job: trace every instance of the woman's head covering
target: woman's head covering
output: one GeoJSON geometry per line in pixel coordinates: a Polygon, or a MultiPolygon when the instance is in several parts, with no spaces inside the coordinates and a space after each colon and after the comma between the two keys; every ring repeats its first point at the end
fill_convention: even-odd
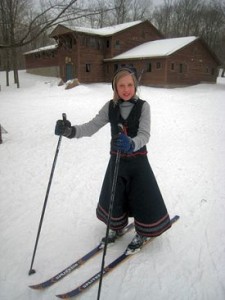
{"type": "MultiPolygon", "coordinates": [[[[112,88],[114,92],[114,94],[113,98],[116,102],[119,98],[116,87],[118,80],[123,77],[127,75],[131,75],[133,79],[135,87],[135,92],[137,91],[138,81],[137,76],[137,72],[135,68],[133,67],[127,67],[125,66],[120,68],[114,73],[112,81],[112,88]]],[[[138,98],[135,93],[134,98],[138,98]]]]}

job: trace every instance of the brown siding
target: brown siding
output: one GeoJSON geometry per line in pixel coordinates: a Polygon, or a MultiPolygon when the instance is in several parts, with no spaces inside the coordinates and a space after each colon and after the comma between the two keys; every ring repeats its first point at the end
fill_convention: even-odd
{"type": "Polygon", "coordinates": [[[168,84],[180,83],[181,84],[196,84],[202,82],[215,82],[218,75],[217,64],[214,59],[211,55],[206,49],[203,45],[199,39],[193,43],[182,49],[167,59],[167,80],[168,84]],[[174,64],[174,70],[171,69],[171,64],[174,64]]]}
{"type": "Polygon", "coordinates": [[[139,24],[132,27],[126,30],[119,32],[112,36],[111,43],[111,52],[106,54],[104,58],[111,58],[122,53],[135,47],[145,42],[161,39],[162,37],[156,29],[149,22],[145,22],[140,24],[139,24]],[[117,41],[119,41],[120,47],[117,47],[116,44],[117,41]]]}
{"type": "Polygon", "coordinates": [[[58,65],[58,55],[57,50],[49,50],[47,51],[37,52],[25,55],[25,61],[26,69],[42,67],[45,66],[45,67],[49,67],[58,65]]]}
{"type": "MultiPolygon", "coordinates": [[[[107,73],[105,70],[105,75],[106,81],[110,81],[112,77],[114,70],[114,66],[116,63],[119,67],[120,66],[124,64],[128,65],[132,65],[136,68],[138,76],[140,80],[139,84],[153,86],[162,86],[166,85],[166,59],[164,58],[165,59],[155,58],[157,59],[152,59],[128,60],[124,61],[112,62],[108,63],[108,69],[111,70],[107,73]],[[148,67],[150,63],[151,65],[151,71],[148,71],[148,67]]],[[[107,70],[107,67],[104,69],[107,70]]]]}
{"type": "Polygon", "coordinates": [[[25,56],[26,68],[34,72],[35,68],[41,70],[41,68],[46,70],[51,67],[51,70],[60,70],[60,76],[65,82],[68,78],[68,73],[73,78],[77,78],[81,83],[104,82],[110,82],[114,72],[117,67],[123,64],[133,65],[137,70],[138,74],[143,72],[140,83],[144,85],[157,86],[171,86],[195,84],[203,81],[212,82],[216,82],[218,61],[204,43],[199,39],[173,54],[167,57],[160,57],[152,59],[133,59],[121,61],[104,62],[104,59],[111,58],[137,46],[145,42],[163,38],[160,33],[150,22],[146,21],[117,33],[112,36],[108,37],[87,34],[79,32],[73,32],[63,26],[58,26],[51,35],[57,39],[59,45],[57,49],[39,52],[31,54],[25,56]]]}
{"type": "Polygon", "coordinates": [[[79,59],[78,57],[80,69],[79,70],[79,74],[78,78],[80,82],[84,82],[88,83],[95,82],[101,82],[104,80],[103,75],[103,60],[104,58],[103,53],[104,43],[102,38],[97,36],[93,36],[81,35],[79,38],[80,45],[79,54],[79,59]]]}
{"type": "Polygon", "coordinates": [[[27,69],[27,73],[43,76],[52,77],[60,77],[60,71],[58,66],[51,66],[49,67],[41,67],[32,69],[32,68],[27,69]]]}

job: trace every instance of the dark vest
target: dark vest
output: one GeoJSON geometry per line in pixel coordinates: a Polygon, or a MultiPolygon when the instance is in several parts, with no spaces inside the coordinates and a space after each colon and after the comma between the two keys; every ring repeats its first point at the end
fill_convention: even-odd
{"type": "MultiPolygon", "coordinates": [[[[139,124],[139,120],[141,116],[142,108],[143,105],[145,101],[138,99],[135,103],[127,119],[125,121],[122,117],[120,113],[119,103],[115,104],[113,100],[110,101],[109,108],[109,119],[111,127],[111,136],[112,138],[119,133],[119,129],[118,124],[122,124],[127,135],[132,138],[136,136],[138,132],[139,124]]],[[[143,146],[142,148],[137,151],[125,156],[147,155],[147,150],[146,146],[143,146]]],[[[116,154],[116,152],[111,150],[111,154],[116,154]]]]}

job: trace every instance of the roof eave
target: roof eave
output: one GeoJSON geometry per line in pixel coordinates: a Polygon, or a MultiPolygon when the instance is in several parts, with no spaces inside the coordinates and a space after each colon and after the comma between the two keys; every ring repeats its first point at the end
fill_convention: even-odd
{"type": "Polygon", "coordinates": [[[168,57],[168,55],[162,56],[162,55],[160,56],[149,56],[139,57],[135,57],[119,58],[110,58],[102,60],[105,62],[117,61],[128,60],[145,60],[149,59],[164,58],[168,57]]]}

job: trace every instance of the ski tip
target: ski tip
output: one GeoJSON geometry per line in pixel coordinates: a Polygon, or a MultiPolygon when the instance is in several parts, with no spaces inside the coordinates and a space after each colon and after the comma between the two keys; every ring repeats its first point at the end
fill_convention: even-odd
{"type": "Polygon", "coordinates": [[[67,299],[71,298],[69,297],[65,294],[60,294],[55,296],[58,298],[63,299],[67,299]]]}
{"type": "Polygon", "coordinates": [[[36,284],[38,285],[30,285],[29,288],[39,290],[37,289],[42,289],[42,285],[40,284],[36,284]]]}

